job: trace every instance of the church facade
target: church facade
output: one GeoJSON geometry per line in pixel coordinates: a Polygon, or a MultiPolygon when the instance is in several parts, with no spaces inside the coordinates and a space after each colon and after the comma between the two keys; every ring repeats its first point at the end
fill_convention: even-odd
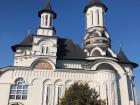
{"type": "Polygon", "coordinates": [[[53,10],[50,3],[47,4],[45,8],[41,10],[38,14],[40,18],[40,27],[37,28],[37,32],[35,35],[31,34],[26,37],[23,41],[11,47],[15,56],[14,61],[14,65],[0,69],[0,91],[1,89],[0,98],[0,105],[11,105],[18,102],[22,105],[59,105],[60,99],[63,95],[65,91],[65,89],[70,87],[74,82],[79,82],[88,83],[91,88],[95,88],[98,93],[100,98],[106,102],[106,105],[137,105],[133,69],[137,67],[137,64],[129,60],[122,49],[120,51],[118,55],[112,50],[111,45],[111,41],[110,36],[106,29],[104,20],[108,7],[99,0],[92,0],[85,8],[84,12],[86,17],[86,28],[84,40],[84,47],[82,48],[75,44],[69,39],[61,38],[56,35],[56,31],[53,25],[53,20],[58,16],[53,10]]]}

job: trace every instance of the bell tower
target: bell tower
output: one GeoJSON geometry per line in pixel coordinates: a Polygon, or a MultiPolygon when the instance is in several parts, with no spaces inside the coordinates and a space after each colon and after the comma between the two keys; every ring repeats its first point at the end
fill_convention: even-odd
{"type": "Polygon", "coordinates": [[[87,5],[84,11],[86,13],[87,23],[87,29],[92,28],[90,27],[95,27],[93,28],[98,27],[104,27],[105,23],[104,22],[104,15],[107,10],[107,8],[103,3],[102,4],[100,0],[92,0],[89,5],[87,5]]]}
{"type": "Polygon", "coordinates": [[[52,9],[50,1],[48,1],[48,2],[45,7],[45,8],[40,11],[39,12],[38,14],[41,20],[40,22],[40,26],[37,30],[37,35],[52,36],[55,34],[55,28],[53,26],[53,21],[56,17],[56,14],[52,9]]]}
{"type": "Polygon", "coordinates": [[[112,51],[111,47],[111,43],[110,36],[105,27],[105,13],[107,12],[108,8],[99,0],[91,0],[89,4],[86,6],[84,11],[86,16],[86,31],[84,39],[84,45],[85,51],[87,54],[87,59],[91,59],[91,60],[95,59],[99,59],[105,57],[103,58],[108,58],[108,57],[112,58],[116,57],[116,54],[112,51]]]}

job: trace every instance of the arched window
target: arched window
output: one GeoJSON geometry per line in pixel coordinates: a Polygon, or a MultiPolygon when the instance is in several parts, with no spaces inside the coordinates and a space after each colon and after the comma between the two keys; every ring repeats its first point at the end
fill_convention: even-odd
{"type": "Polygon", "coordinates": [[[101,54],[99,50],[95,50],[92,54],[92,56],[101,56],[101,54]]]}
{"type": "Polygon", "coordinates": [[[45,50],[44,46],[42,46],[41,53],[44,54],[44,48],[45,50]]]}
{"type": "Polygon", "coordinates": [[[50,101],[51,90],[50,86],[51,88],[51,85],[46,85],[44,89],[44,103],[43,101],[44,104],[42,105],[49,105],[50,101]]]}
{"type": "Polygon", "coordinates": [[[59,105],[61,97],[62,97],[62,82],[63,81],[60,80],[56,81],[55,86],[55,103],[58,105],[59,105]]]}
{"type": "Polygon", "coordinates": [[[43,98],[43,105],[50,105],[51,103],[51,93],[52,89],[51,86],[52,88],[51,80],[47,79],[49,80],[45,80],[44,85],[43,98]]]}
{"type": "Polygon", "coordinates": [[[11,99],[22,100],[26,100],[27,98],[28,89],[28,85],[26,85],[24,79],[22,78],[20,78],[16,80],[14,84],[12,84],[10,90],[10,94],[9,98],[11,99]]]}
{"type": "Polygon", "coordinates": [[[57,89],[57,104],[59,105],[62,92],[61,91],[62,86],[58,86],[57,89]]]}
{"type": "Polygon", "coordinates": [[[47,49],[49,49],[47,45],[42,45],[41,52],[43,55],[47,55],[49,50],[47,49]]]}

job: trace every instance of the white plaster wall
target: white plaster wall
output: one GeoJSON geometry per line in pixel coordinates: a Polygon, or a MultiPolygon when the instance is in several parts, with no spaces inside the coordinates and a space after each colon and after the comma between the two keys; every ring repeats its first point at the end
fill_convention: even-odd
{"type": "MultiPolygon", "coordinates": [[[[10,70],[4,73],[0,78],[0,85],[1,85],[0,89],[2,89],[6,86],[2,85],[2,83],[6,83],[10,84],[14,83],[14,82],[17,78],[22,77],[26,80],[26,82],[29,86],[28,99],[24,101],[20,101],[24,103],[24,105],[44,105],[43,102],[43,91],[44,81],[48,80],[48,78],[51,82],[52,89],[51,90],[51,96],[50,105],[56,105],[55,96],[56,98],[55,86],[56,88],[56,81],[62,81],[62,92],[64,95],[65,88],[73,83],[77,81],[84,82],[88,82],[91,88],[95,88],[98,92],[100,89],[100,98],[103,99],[107,100],[107,97],[105,96],[108,96],[108,101],[109,105],[130,105],[133,103],[129,101],[128,91],[128,87],[126,75],[124,70],[116,63],[112,61],[105,61],[109,64],[112,64],[115,69],[116,67],[117,71],[116,72],[113,70],[107,70],[93,71],[101,64],[106,62],[101,62],[93,66],[92,71],[86,71],[82,70],[76,71],[77,69],[70,70],[68,69],[58,69],[54,71],[35,70],[31,71],[24,70],[13,70],[15,71],[10,70]],[[122,103],[118,103],[118,99],[120,102],[122,103]],[[121,91],[118,91],[118,87],[119,89],[121,91]],[[37,100],[37,102],[34,101],[37,100]],[[119,79],[118,77],[119,74],[119,79]],[[107,86],[107,91],[106,89],[107,86]],[[120,93],[120,97],[119,95],[120,93]]],[[[0,105],[4,103],[11,102],[15,101],[16,100],[12,100],[8,101],[8,95],[1,97],[0,98],[3,101],[0,101],[0,105]]],[[[3,94],[8,94],[9,89],[7,85],[7,88],[4,89],[3,94]]]]}
{"type": "Polygon", "coordinates": [[[82,61],[68,60],[57,60],[57,67],[62,68],[67,68],[71,69],[69,68],[76,69],[82,69],[82,64],[84,64],[84,62],[82,61]]]}
{"type": "Polygon", "coordinates": [[[28,97],[28,101],[27,99],[28,103],[27,101],[28,105],[42,105],[42,102],[43,98],[42,100],[43,87],[43,83],[39,81],[41,80],[39,79],[35,79],[31,82],[33,83],[29,85],[28,97]]]}
{"type": "Polygon", "coordinates": [[[15,64],[14,66],[21,66],[30,67],[32,63],[36,60],[40,58],[50,59],[55,65],[56,61],[56,57],[44,56],[37,56],[33,55],[35,56],[22,57],[21,56],[22,60],[23,61],[19,61],[21,62],[15,64]],[[27,64],[27,62],[28,62],[28,63],[27,64]]]}
{"type": "Polygon", "coordinates": [[[49,36],[53,36],[54,34],[54,30],[50,29],[46,29],[41,28],[37,29],[37,35],[42,35],[49,36]]]}
{"type": "Polygon", "coordinates": [[[87,29],[92,28],[90,27],[100,26],[104,27],[104,14],[105,12],[103,8],[102,7],[98,7],[94,6],[88,9],[86,14],[87,18],[86,17],[87,21],[87,29]]]}
{"type": "Polygon", "coordinates": [[[56,60],[57,46],[57,39],[55,38],[46,38],[34,37],[33,40],[34,44],[32,48],[27,49],[30,53],[25,55],[24,53],[23,53],[25,49],[22,49],[21,47],[20,52],[20,54],[18,49],[18,52],[15,53],[14,66],[23,66],[30,67],[32,63],[36,60],[40,58],[47,58],[53,61],[54,64],[56,64],[56,60]],[[49,49],[48,53],[45,54],[41,52],[42,48],[42,44],[46,45],[46,47],[47,45],[49,49]],[[22,51],[22,55],[21,53],[22,51]]]}
{"type": "Polygon", "coordinates": [[[6,83],[0,83],[0,105],[8,105],[9,100],[8,102],[9,99],[9,97],[10,87],[11,85],[6,83]]]}
{"type": "MultiPolygon", "coordinates": [[[[63,95],[67,84],[68,86],[77,81],[86,82],[90,81],[92,84],[96,84],[95,85],[91,85],[92,88],[97,88],[95,89],[99,90],[98,86],[101,85],[106,82],[109,86],[111,86],[107,83],[112,83],[108,81],[113,81],[115,80],[114,73],[109,71],[105,71],[103,72],[101,71],[93,73],[86,73],[66,72],[62,72],[44,71],[38,70],[30,71],[20,70],[16,70],[14,71],[5,73],[3,77],[0,78],[1,79],[0,83],[5,82],[4,78],[9,75],[13,75],[13,76],[9,77],[11,76],[8,77],[8,80],[11,80],[11,84],[15,82],[13,81],[20,77],[22,77],[27,81],[25,82],[29,85],[28,98],[29,99],[22,101],[18,101],[24,103],[24,105],[43,105],[43,84],[46,79],[47,79],[51,80],[52,84],[52,97],[50,102],[52,102],[51,105],[56,105],[55,96],[56,96],[55,89],[55,84],[57,80],[61,80],[62,82],[62,89],[63,95]],[[68,84],[68,80],[69,81],[73,82],[68,84]],[[36,100],[38,101],[35,101],[36,100]]],[[[0,105],[3,103],[8,102],[8,97],[9,93],[7,91],[11,90],[10,89],[9,87],[6,87],[3,92],[7,96],[4,96],[0,99],[6,99],[2,101],[0,101],[0,105]]],[[[9,102],[13,102],[16,100],[11,100],[9,102]]],[[[1,88],[3,87],[4,89],[4,84],[1,88]]],[[[102,92],[106,91],[104,90],[102,90],[102,92]]],[[[110,104],[108,105],[112,105],[114,104],[110,104]]],[[[104,94],[106,94],[105,93],[101,93],[104,94]]],[[[59,71],[61,71],[60,69],[59,71]]],[[[5,105],[7,105],[6,103],[5,105]]]]}

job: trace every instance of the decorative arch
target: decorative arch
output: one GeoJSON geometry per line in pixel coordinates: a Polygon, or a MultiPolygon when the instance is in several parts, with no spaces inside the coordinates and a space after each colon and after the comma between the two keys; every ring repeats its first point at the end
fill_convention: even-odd
{"type": "Polygon", "coordinates": [[[118,57],[117,56],[109,47],[108,49],[109,53],[114,57],[118,57]]]}
{"type": "Polygon", "coordinates": [[[39,45],[43,43],[48,43],[53,46],[54,43],[50,40],[46,40],[45,38],[41,39],[37,42],[37,45],[39,45]]]}
{"type": "Polygon", "coordinates": [[[19,80],[25,81],[24,82],[24,84],[28,84],[28,81],[22,77],[19,77],[15,79],[14,78],[13,83],[15,83],[19,80]]]}
{"type": "Polygon", "coordinates": [[[102,35],[102,34],[99,30],[95,30],[95,34],[96,32],[99,36],[100,38],[102,35]]]}
{"type": "Polygon", "coordinates": [[[59,79],[55,81],[54,84],[57,85],[62,85],[63,84],[61,79],[59,79]]]}
{"type": "Polygon", "coordinates": [[[84,39],[85,40],[92,37],[94,38],[95,37],[102,37],[102,33],[98,30],[95,29],[94,31],[90,32],[89,33],[91,34],[87,34],[84,39]]]}
{"type": "Polygon", "coordinates": [[[100,51],[96,49],[92,54],[91,52],[91,56],[101,56],[101,52],[100,51]]]}
{"type": "Polygon", "coordinates": [[[50,79],[46,79],[43,83],[45,85],[43,86],[48,85],[52,84],[51,80],[50,79]]]}
{"type": "Polygon", "coordinates": [[[98,67],[102,64],[107,64],[111,66],[116,70],[119,72],[117,73],[124,75],[125,71],[126,73],[125,69],[116,62],[111,60],[102,60],[104,61],[101,60],[95,63],[94,64],[91,68],[93,70],[97,70],[98,67]]]}
{"type": "Polygon", "coordinates": [[[43,41],[39,43],[40,49],[40,53],[43,55],[50,55],[51,51],[51,47],[54,45],[52,41],[49,40],[45,41],[47,40],[44,41],[43,39],[43,41]]]}
{"type": "Polygon", "coordinates": [[[98,66],[96,69],[97,70],[103,70],[101,69],[110,70],[115,70],[115,68],[111,65],[107,63],[103,63],[99,65],[98,66]]]}
{"type": "Polygon", "coordinates": [[[11,84],[9,96],[9,99],[13,99],[22,100],[27,100],[28,89],[28,85],[26,84],[24,79],[22,78],[17,78],[14,83],[15,84],[11,84]],[[19,95],[19,93],[20,93],[20,94],[19,95]]]}
{"type": "Polygon", "coordinates": [[[97,47],[96,47],[92,50],[91,51],[90,56],[91,56],[95,53],[99,53],[96,55],[105,55],[105,53],[101,48],[97,47]]]}
{"type": "Polygon", "coordinates": [[[33,69],[46,70],[54,70],[55,69],[55,65],[54,64],[50,59],[45,58],[41,58],[36,60],[32,63],[31,68],[33,69]]]}
{"type": "Polygon", "coordinates": [[[35,79],[31,80],[30,84],[32,85],[40,79],[38,78],[33,78],[35,79]]]}
{"type": "Polygon", "coordinates": [[[94,67],[93,65],[92,70],[96,70],[98,66],[104,63],[107,63],[113,66],[117,72],[117,82],[116,80],[118,87],[117,91],[120,93],[118,98],[120,98],[118,99],[122,101],[119,101],[123,103],[121,104],[126,104],[125,101],[122,100],[127,100],[129,96],[128,90],[127,87],[128,89],[127,78],[127,73],[125,69],[118,63],[114,61],[110,60],[105,60],[101,61],[101,59],[98,63],[97,61],[95,65],[94,63],[94,67]]]}
{"type": "Polygon", "coordinates": [[[88,50],[86,49],[83,51],[88,54],[86,55],[89,56],[90,54],[88,50]]]}
{"type": "Polygon", "coordinates": [[[109,33],[105,31],[105,34],[107,38],[111,38],[110,37],[109,33]]]}

